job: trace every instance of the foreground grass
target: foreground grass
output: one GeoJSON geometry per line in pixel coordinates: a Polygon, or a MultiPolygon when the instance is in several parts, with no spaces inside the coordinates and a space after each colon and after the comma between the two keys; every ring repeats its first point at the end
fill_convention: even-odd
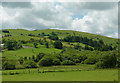
{"type": "Polygon", "coordinates": [[[91,71],[93,70],[89,71],[76,71],[60,72],[54,72],[38,73],[33,73],[27,74],[29,73],[25,74],[11,75],[2,75],[2,80],[5,81],[111,81],[118,80],[118,70],[116,69],[108,69],[110,70],[104,69],[106,70],[97,70],[91,71]]]}

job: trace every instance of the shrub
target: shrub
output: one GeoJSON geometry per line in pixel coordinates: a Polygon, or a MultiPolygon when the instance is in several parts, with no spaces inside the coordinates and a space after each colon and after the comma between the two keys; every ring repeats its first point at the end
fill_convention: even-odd
{"type": "Polygon", "coordinates": [[[94,57],[90,57],[88,58],[83,62],[86,64],[95,64],[96,63],[96,59],[94,57]]]}
{"type": "Polygon", "coordinates": [[[24,67],[27,68],[37,68],[37,65],[34,61],[30,60],[29,61],[25,61],[24,63],[24,67]]]}
{"type": "Polygon", "coordinates": [[[95,66],[97,68],[101,68],[99,69],[104,68],[104,63],[102,61],[98,61],[100,62],[97,62],[95,66]]]}
{"type": "Polygon", "coordinates": [[[120,68],[120,57],[118,57],[117,60],[117,67],[120,68]]]}
{"type": "Polygon", "coordinates": [[[16,74],[13,72],[8,73],[11,75],[12,75],[16,74]]]}
{"type": "Polygon", "coordinates": [[[8,33],[10,32],[6,30],[2,30],[3,31],[1,32],[8,33]]]}
{"type": "Polygon", "coordinates": [[[2,68],[6,70],[11,70],[16,69],[15,65],[10,63],[6,61],[5,63],[4,61],[2,68]]]}
{"type": "Polygon", "coordinates": [[[13,40],[10,40],[5,43],[5,47],[9,50],[15,50],[21,48],[21,46],[17,41],[13,40]]]}
{"type": "Polygon", "coordinates": [[[49,45],[47,41],[45,44],[46,48],[49,48],[49,45]]]}
{"type": "Polygon", "coordinates": [[[25,55],[24,60],[27,60],[27,57],[25,55]]]}
{"type": "Polygon", "coordinates": [[[48,57],[44,57],[46,58],[42,58],[39,63],[40,66],[49,66],[53,65],[52,62],[52,58],[48,57]]]}
{"type": "Polygon", "coordinates": [[[116,65],[117,59],[115,54],[112,53],[108,55],[104,55],[99,61],[96,65],[97,68],[112,68],[116,67],[116,65]]]}
{"type": "Polygon", "coordinates": [[[56,65],[60,65],[60,60],[55,57],[45,56],[47,57],[42,58],[39,63],[40,66],[49,66],[56,65]]]}
{"type": "Polygon", "coordinates": [[[76,64],[72,61],[70,60],[66,60],[60,63],[63,65],[74,65],[76,64]]]}
{"type": "Polygon", "coordinates": [[[37,62],[45,56],[45,54],[43,53],[39,53],[36,57],[36,62],[37,62]]]}
{"type": "Polygon", "coordinates": [[[24,61],[23,57],[19,57],[21,58],[18,60],[20,63],[21,64],[23,64],[23,60],[24,61]]]}
{"type": "Polygon", "coordinates": [[[54,47],[58,49],[62,49],[63,48],[63,44],[59,41],[55,41],[54,43],[54,47]]]}
{"type": "Polygon", "coordinates": [[[39,45],[35,42],[34,45],[35,48],[39,48],[37,46],[39,45]]]}
{"type": "Polygon", "coordinates": [[[54,65],[60,65],[60,60],[56,58],[55,59],[54,58],[52,62],[53,64],[54,65]]]}
{"type": "Polygon", "coordinates": [[[51,35],[50,34],[49,39],[54,40],[59,40],[58,36],[54,35],[56,36],[53,35],[51,35]]]}
{"type": "Polygon", "coordinates": [[[78,59],[74,59],[72,60],[76,63],[80,63],[80,60],[78,59]]]}

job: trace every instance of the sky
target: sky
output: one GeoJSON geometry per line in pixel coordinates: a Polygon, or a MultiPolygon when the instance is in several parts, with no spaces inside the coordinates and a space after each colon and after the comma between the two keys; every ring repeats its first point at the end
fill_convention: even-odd
{"type": "Polygon", "coordinates": [[[118,3],[116,2],[59,2],[61,1],[57,2],[52,1],[54,2],[2,2],[2,4],[0,4],[0,10],[1,8],[0,14],[2,17],[2,19],[0,19],[2,22],[2,29],[22,29],[33,30],[37,29],[41,30],[46,29],[52,29],[69,30],[73,30],[77,31],[93,33],[94,34],[98,34],[109,37],[116,38],[118,37],[118,3]]]}

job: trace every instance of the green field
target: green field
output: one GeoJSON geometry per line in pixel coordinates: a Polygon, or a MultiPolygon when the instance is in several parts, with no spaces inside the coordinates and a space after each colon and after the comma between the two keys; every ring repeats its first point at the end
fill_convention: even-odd
{"type": "Polygon", "coordinates": [[[114,70],[115,69],[111,70],[103,70],[87,71],[80,71],[64,72],[55,72],[39,73],[24,74],[14,75],[3,75],[2,78],[3,81],[117,81],[118,79],[118,70],[114,70]]]}
{"type": "Polygon", "coordinates": [[[21,57],[27,56],[28,57],[32,57],[32,55],[35,55],[41,52],[44,53],[49,53],[47,54],[54,53],[60,53],[61,50],[53,48],[49,49],[44,47],[40,48],[39,49],[37,48],[23,48],[19,50],[11,51],[5,51],[2,56],[5,57],[7,57],[8,60],[16,60],[20,58],[21,57]],[[34,52],[32,52],[33,49],[34,52]]]}

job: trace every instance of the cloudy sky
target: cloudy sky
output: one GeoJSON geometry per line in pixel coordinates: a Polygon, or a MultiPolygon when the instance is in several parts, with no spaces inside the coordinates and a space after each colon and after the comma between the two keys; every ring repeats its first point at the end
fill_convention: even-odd
{"type": "Polygon", "coordinates": [[[74,30],[78,31],[87,32],[95,34],[99,34],[110,37],[117,38],[118,34],[118,3],[116,2],[2,2],[1,6],[0,4],[2,19],[2,29],[11,29],[15,28],[32,30],[37,29],[48,29],[48,28],[64,30],[74,30]]]}

